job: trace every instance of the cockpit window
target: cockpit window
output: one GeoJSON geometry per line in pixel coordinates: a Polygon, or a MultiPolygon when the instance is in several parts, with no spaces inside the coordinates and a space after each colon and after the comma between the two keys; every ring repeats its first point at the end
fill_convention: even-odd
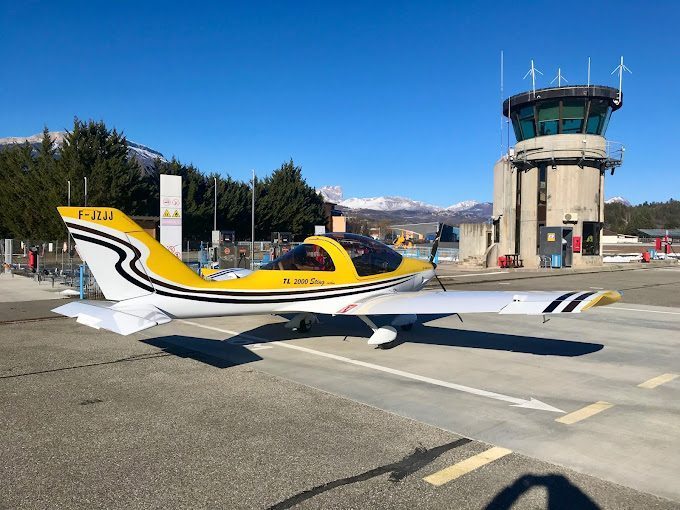
{"type": "Polygon", "coordinates": [[[395,271],[401,263],[402,259],[401,255],[386,245],[376,241],[371,238],[354,234],[344,233],[330,233],[325,235],[339,242],[349,255],[359,276],[368,276],[395,271]]]}
{"type": "Polygon", "coordinates": [[[310,271],[335,271],[334,263],[329,255],[322,247],[311,244],[302,244],[267,264],[261,266],[260,269],[265,270],[287,270],[310,271]]]}

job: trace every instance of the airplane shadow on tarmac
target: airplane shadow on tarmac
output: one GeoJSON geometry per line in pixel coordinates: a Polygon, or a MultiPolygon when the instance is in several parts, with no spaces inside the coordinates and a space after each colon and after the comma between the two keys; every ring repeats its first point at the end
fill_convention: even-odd
{"type": "Polygon", "coordinates": [[[141,342],[161,349],[165,353],[180,357],[193,359],[217,368],[227,368],[262,360],[257,354],[242,346],[228,343],[222,340],[217,340],[179,335],[170,335],[153,338],[142,339],[141,342]]]}
{"type": "MultiPolygon", "coordinates": [[[[389,346],[393,348],[405,343],[413,343],[505,351],[547,356],[575,357],[593,353],[603,349],[603,344],[577,341],[573,340],[545,338],[441,327],[421,324],[447,315],[419,317],[419,322],[414,325],[412,331],[399,331],[398,339],[389,346]]],[[[265,341],[311,338],[322,336],[348,336],[368,339],[371,333],[367,326],[358,318],[345,316],[328,317],[320,316],[320,324],[315,324],[308,333],[300,333],[283,328],[283,323],[268,324],[251,330],[248,334],[261,338],[265,341]]],[[[392,316],[383,316],[378,320],[374,319],[378,326],[391,323],[392,316]]]]}

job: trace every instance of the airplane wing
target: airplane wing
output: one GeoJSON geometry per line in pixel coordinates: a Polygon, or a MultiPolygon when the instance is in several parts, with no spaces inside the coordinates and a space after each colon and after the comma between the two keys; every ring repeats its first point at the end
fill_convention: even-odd
{"type": "Polygon", "coordinates": [[[338,310],[335,314],[342,315],[428,314],[479,313],[517,314],[534,315],[565,313],[579,313],[592,307],[610,304],[619,300],[622,294],[615,291],[551,291],[547,292],[537,291],[522,292],[518,291],[422,291],[418,292],[398,292],[361,299],[338,310]]]}
{"type": "Polygon", "coordinates": [[[160,324],[170,322],[171,318],[153,306],[147,305],[143,307],[127,308],[123,305],[124,301],[119,303],[103,301],[73,301],[52,310],[54,312],[69,317],[76,317],[78,323],[98,329],[105,329],[122,335],[126,335],[147,329],[160,324]]]}

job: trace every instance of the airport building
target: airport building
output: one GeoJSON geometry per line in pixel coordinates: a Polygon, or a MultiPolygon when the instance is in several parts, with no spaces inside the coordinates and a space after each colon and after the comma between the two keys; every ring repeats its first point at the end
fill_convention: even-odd
{"type": "Polygon", "coordinates": [[[621,144],[606,140],[605,135],[612,113],[623,106],[619,89],[593,85],[547,88],[517,94],[503,101],[503,113],[511,122],[517,144],[494,165],[494,196],[492,224],[483,228],[474,251],[484,252],[481,262],[488,266],[502,265],[508,259],[525,267],[538,267],[550,264],[554,267],[580,267],[602,264],[602,231],[604,219],[604,196],[605,174],[614,174],[615,168],[621,164],[624,150],[621,144]]]}

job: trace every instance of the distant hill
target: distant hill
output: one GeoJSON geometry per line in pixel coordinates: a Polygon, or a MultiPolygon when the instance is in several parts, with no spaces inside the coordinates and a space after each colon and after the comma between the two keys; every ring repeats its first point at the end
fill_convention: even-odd
{"type": "MultiPolygon", "coordinates": [[[[155,160],[159,159],[164,162],[167,162],[162,153],[141,144],[129,140],[127,141],[128,149],[128,157],[136,159],[142,168],[145,174],[152,174],[156,172],[155,164],[155,160]]],[[[37,150],[41,143],[44,134],[40,133],[27,137],[10,137],[0,138],[0,150],[5,147],[11,145],[29,143],[37,150]]],[[[49,134],[57,151],[63,146],[65,137],[67,133],[63,131],[54,131],[49,134]]]]}

